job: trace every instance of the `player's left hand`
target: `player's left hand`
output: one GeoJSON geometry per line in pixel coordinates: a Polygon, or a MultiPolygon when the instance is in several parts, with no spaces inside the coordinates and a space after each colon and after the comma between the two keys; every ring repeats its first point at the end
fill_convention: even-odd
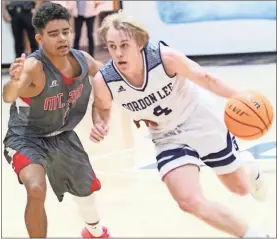
{"type": "Polygon", "coordinates": [[[108,125],[107,125],[103,123],[95,123],[91,130],[90,135],[90,140],[91,140],[95,143],[99,143],[100,141],[104,139],[105,136],[107,136],[109,129],[108,125]]]}

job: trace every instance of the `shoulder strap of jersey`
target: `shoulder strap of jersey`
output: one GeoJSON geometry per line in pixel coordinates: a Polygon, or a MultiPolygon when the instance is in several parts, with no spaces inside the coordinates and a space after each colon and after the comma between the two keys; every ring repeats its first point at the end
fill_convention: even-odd
{"type": "Polygon", "coordinates": [[[82,75],[84,75],[88,73],[89,69],[88,64],[86,58],[82,52],[76,49],[71,48],[70,50],[73,55],[77,60],[78,62],[81,66],[83,70],[82,75]]]}
{"type": "Polygon", "coordinates": [[[168,46],[169,45],[162,41],[159,41],[157,45],[155,45],[151,43],[148,42],[148,43],[144,49],[144,50],[146,57],[146,62],[148,66],[148,71],[150,71],[159,65],[162,64],[161,54],[160,49],[160,45],[168,46]]]}
{"type": "Polygon", "coordinates": [[[37,60],[41,60],[42,58],[42,50],[40,47],[39,49],[35,51],[28,55],[27,56],[26,58],[30,58],[33,57],[37,59],[37,60]]]}
{"type": "Polygon", "coordinates": [[[156,67],[161,64],[161,58],[160,54],[159,45],[155,45],[149,42],[148,42],[144,49],[145,57],[148,70],[149,71],[150,71],[156,67]]]}
{"type": "Polygon", "coordinates": [[[112,60],[110,60],[100,69],[100,73],[101,73],[104,80],[107,84],[112,83],[110,82],[121,81],[122,79],[120,75],[119,75],[114,66],[112,60]]]}
{"type": "MultiPolygon", "coordinates": [[[[163,41],[159,41],[159,44],[158,44],[160,59],[161,57],[161,49],[160,51],[161,44],[164,46],[168,46],[169,48],[169,45],[163,41]]],[[[165,69],[164,65],[162,61],[162,60],[161,58],[161,63],[163,66],[163,67],[165,73],[168,77],[172,78],[176,76],[176,74],[175,74],[172,76],[168,75],[168,74],[165,69]]]]}

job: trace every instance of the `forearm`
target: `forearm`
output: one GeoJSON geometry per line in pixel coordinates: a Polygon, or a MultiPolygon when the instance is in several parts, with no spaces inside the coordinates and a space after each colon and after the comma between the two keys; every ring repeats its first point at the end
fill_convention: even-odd
{"type": "Polygon", "coordinates": [[[210,91],[219,96],[226,98],[230,98],[234,95],[238,94],[239,92],[239,91],[231,87],[226,84],[221,80],[209,74],[206,74],[202,77],[204,78],[199,81],[206,82],[205,87],[206,88],[210,91]]]}
{"type": "Polygon", "coordinates": [[[110,120],[110,113],[111,109],[102,109],[98,108],[95,106],[93,106],[92,109],[92,120],[95,125],[95,123],[104,122],[106,124],[108,124],[110,120]]]}

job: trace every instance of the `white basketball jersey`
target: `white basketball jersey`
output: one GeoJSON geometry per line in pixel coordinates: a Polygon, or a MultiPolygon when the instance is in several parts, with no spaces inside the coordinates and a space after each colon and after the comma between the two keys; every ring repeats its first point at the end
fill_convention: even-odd
{"type": "Polygon", "coordinates": [[[141,88],[135,87],[130,84],[119,71],[112,60],[107,63],[101,70],[102,75],[112,95],[114,101],[122,106],[126,110],[131,113],[132,118],[135,120],[149,120],[158,123],[159,127],[157,131],[166,131],[172,129],[181,124],[187,119],[194,109],[197,104],[199,95],[198,88],[194,83],[177,75],[173,77],[168,76],[165,71],[162,62],[160,54],[160,44],[167,45],[160,41],[158,45],[152,45],[149,42],[142,52],[144,61],[144,82],[141,88]]]}

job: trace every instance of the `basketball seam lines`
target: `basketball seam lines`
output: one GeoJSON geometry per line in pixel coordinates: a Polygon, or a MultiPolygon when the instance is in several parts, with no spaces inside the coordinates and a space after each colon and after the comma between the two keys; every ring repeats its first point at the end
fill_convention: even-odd
{"type": "Polygon", "coordinates": [[[267,106],[263,100],[264,99],[260,99],[264,105],[265,107],[266,112],[269,123],[270,126],[271,121],[269,117],[269,115],[268,111],[267,106]]]}
{"type": "Polygon", "coordinates": [[[232,117],[227,113],[225,111],[225,114],[233,120],[241,124],[252,127],[259,129],[262,133],[264,131],[260,128],[256,126],[244,123],[239,121],[232,117]]]}
{"type": "Polygon", "coordinates": [[[263,120],[252,108],[242,101],[238,99],[238,100],[246,106],[253,112],[254,112],[263,123],[265,125],[266,129],[268,129],[266,124],[263,120]]]}

